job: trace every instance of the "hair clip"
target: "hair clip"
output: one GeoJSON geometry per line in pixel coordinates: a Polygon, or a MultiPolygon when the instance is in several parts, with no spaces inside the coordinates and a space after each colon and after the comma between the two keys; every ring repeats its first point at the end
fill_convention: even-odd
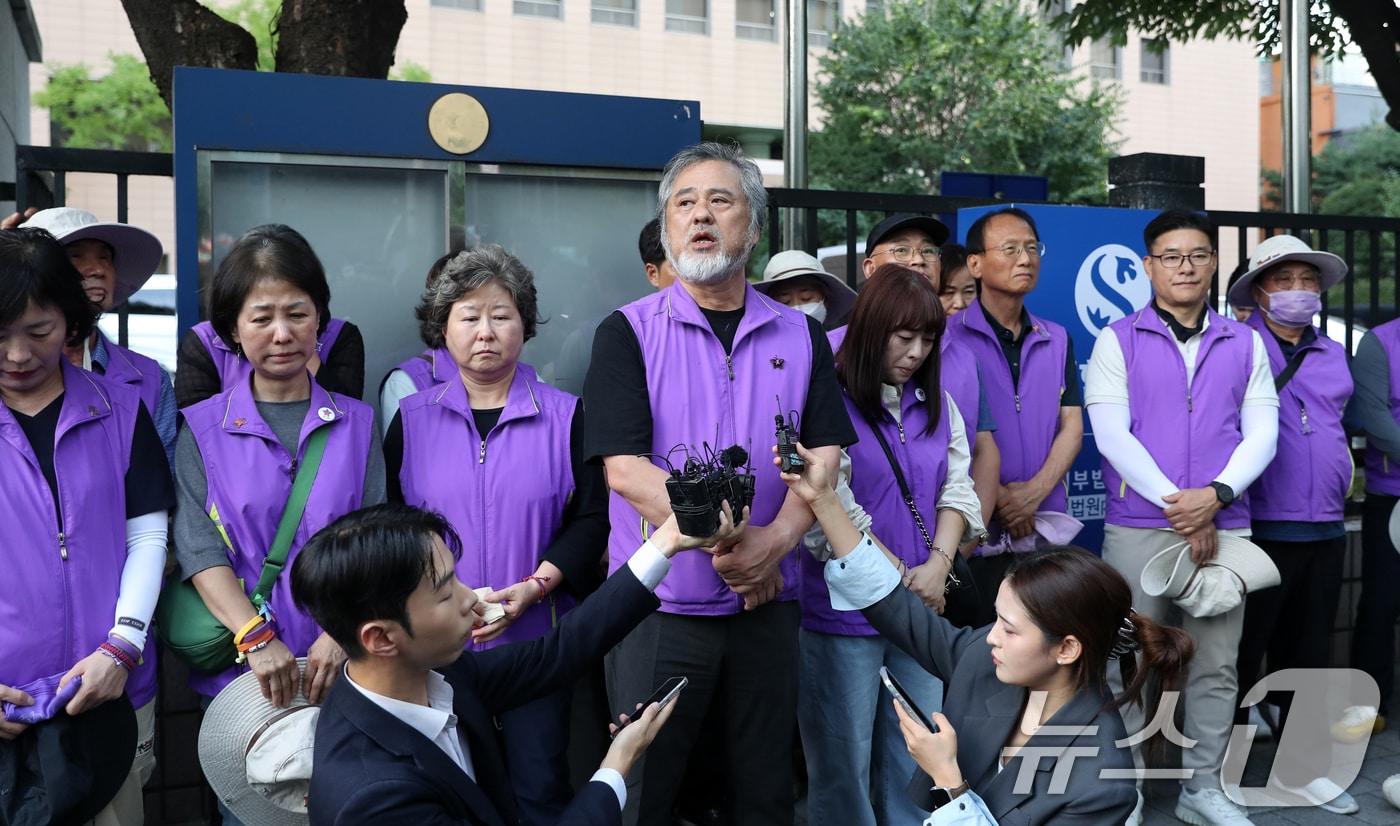
{"type": "Polygon", "coordinates": [[[1111,657],[1122,657],[1137,651],[1140,647],[1136,637],[1136,627],[1131,617],[1132,612],[1131,608],[1129,614],[1124,617],[1117,631],[1115,642],[1110,652],[1111,657]]]}

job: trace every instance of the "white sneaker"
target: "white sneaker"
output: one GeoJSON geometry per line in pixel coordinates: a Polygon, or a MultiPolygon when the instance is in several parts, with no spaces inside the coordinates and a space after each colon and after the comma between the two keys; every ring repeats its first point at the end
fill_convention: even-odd
{"type": "MultiPolygon", "coordinates": [[[[1135,806],[1128,818],[1124,822],[1124,826],[1142,826],[1143,820],[1144,799],[1141,790],[1137,790],[1137,801],[1135,806]]],[[[1400,775],[1397,775],[1397,780],[1400,781],[1400,775]]]]}
{"type": "Polygon", "coordinates": [[[1209,789],[1195,792],[1182,788],[1174,814],[1178,820],[1193,826],[1253,826],[1243,809],[1233,802],[1220,789],[1209,789]]]}
{"type": "Polygon", "coordinates": [[[1394,807],[1400,808],[1400,774],[1396,774],[1391,776],[1384,780],[1381,787],[1384,798],[1394,807]]]}
{"type": "Polygon", "coordinates": [[[1314,780],[1301,787],[1292,787],[1278,782],[1278,787],[1289,793],[1302,797],[1315,807],[1337,814],[1354,814],[1361,808],[1355,798],[1330,779],[1323,777],[1314,780]]]}

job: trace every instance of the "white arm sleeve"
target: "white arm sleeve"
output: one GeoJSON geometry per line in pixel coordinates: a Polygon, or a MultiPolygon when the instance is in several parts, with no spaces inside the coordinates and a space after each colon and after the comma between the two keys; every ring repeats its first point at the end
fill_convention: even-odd
{"type": "MultiPolygon", "coordinates": [[[[1088,415],[1098,451],[1113,467],[1132,489],[1157,506],[1165,509],[1167,505],[1162,497],[1176,492],[1179,488],[1167,478],[1145,447],[1130,431],[1131,417],[1129,407],[1125,404],[1099,402],[1088,406],[1088,415]]],[[[1117,496],[1117,491],[1108,491],[1107,496],[1117,496]]]]}
{"type": "Polygon", "coordinates": [[[133,644],[139,650],[144,650],[149,627],[161,589],[166,559],[167,531],[168,520],[167,511],[161,510],[126,520],[126,558],[122,572],[112,631],[133,644]]]}
{"type": "Polygon", "coordinates": [[[392,421],[399,409],[400,401],[405,397],[419,391],[412,380],[406,372],[396,368],[389,373],[385,380],[381,393],[381,418],[382,426],[381,435],[386,435],[392,421]]]}
{"type": "Polygon", "coordinates": [[[1259,404],[1242,406],[1240,413],[1243,438],[1216,479],[1228,486],[1238,495],[1245,491],[1262,473],[1272,461],[1275,455],[1278,430],[1278,406],[1259,404]]]}

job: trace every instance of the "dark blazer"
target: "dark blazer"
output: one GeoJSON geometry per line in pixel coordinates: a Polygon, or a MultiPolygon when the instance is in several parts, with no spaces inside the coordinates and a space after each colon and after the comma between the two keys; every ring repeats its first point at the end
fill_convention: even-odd
{"type": "MultiPolygon", "coordinates": [[[[1124,823],[1136,804],[1136,787],[1130,773],[1134,766],[1130,748],[1117,748],[1113,743],[1127,736],[1117,708],[1103,709],[1109,698],[1105,687],[1082,689],[1044,725],[1072,729],[1066,733],[1036,733],[998,773],[999,755],[1018,722],[1028,689],[999,682],[986,640],[990,625],[979,629],[955,627],[926,607],[911,591],[899,586],[891,594],[862,612],[880,634],[919,662],[922,667],[945,682],[943,710],[956,732],[958,747],[957,761],[961,772],[1001,826],[1052,824],[1059,826],[1106,826],[1124,823]],[[1028,793],[1018,794],[1015,789],[1022,772],[1032,776],[1028,793]],[[1102,769],[1121,770],[1122,778],[1100,778],[1102,769]],[[1064,783],[1067,771],[1067,784],[1060,793],[1052,793],[1052,784],[1064,783]]],[[[929,789],[933,781],[920,769],[910,788],[929,789]]]]}
{"type": "MultiPolygon", "coordinates": [[[[469,652],[441,671],[454,689],[454,707],[476,776],[474,783],[439,747],[340,680],[333,685],[322,707],[316,730],[313,773],[307,802],[313,826],[402,823],[417,826],[460,824],[505,826],[519,821],[501,746],[491,721],[492,716],[561,689],[620,640],[660,604],[625,565],[568,615],[552,633],[534,641],[511,644],[479,653],[469,652]]],[[[560,826],[611,826],[622,822],[616,795],[606,783],[594,781],[583,786],[559,821],[560,826]]]]}

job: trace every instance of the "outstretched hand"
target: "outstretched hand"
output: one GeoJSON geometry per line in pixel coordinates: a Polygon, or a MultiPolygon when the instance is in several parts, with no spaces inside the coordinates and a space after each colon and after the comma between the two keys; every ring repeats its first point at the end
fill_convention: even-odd
{"type": "Polygon", "coordinates": [[[680,530],[674,513],[670,514],[667,519],[650,534],[650,540],[665,557],[669,558],[679,551],[700,548],[710,553],[730,547],[738,542],[748,526],[751,510],[746,506],[741,512],[739,521],[735,523],[733,513],[728,502],[724,501],[721,506],[720,525],[716,532],[707,537],[694,537],[683,534],[680,530]]]}
{"type": "MultiPolygon", "coordinates": [[[[836,485],[831,470],[821,458],[807,449],[800,443],[795,443],[795,447],[805,466],[800,474],[779,472],[780,478],[797,496],[810,505],[823,495],[831,493],[836,485]]],[[[774,455],[773,464],[777,467],[781,467],[781,458],[777,455],[778,449],[776,445],[771,449],[774,455]]]]}

